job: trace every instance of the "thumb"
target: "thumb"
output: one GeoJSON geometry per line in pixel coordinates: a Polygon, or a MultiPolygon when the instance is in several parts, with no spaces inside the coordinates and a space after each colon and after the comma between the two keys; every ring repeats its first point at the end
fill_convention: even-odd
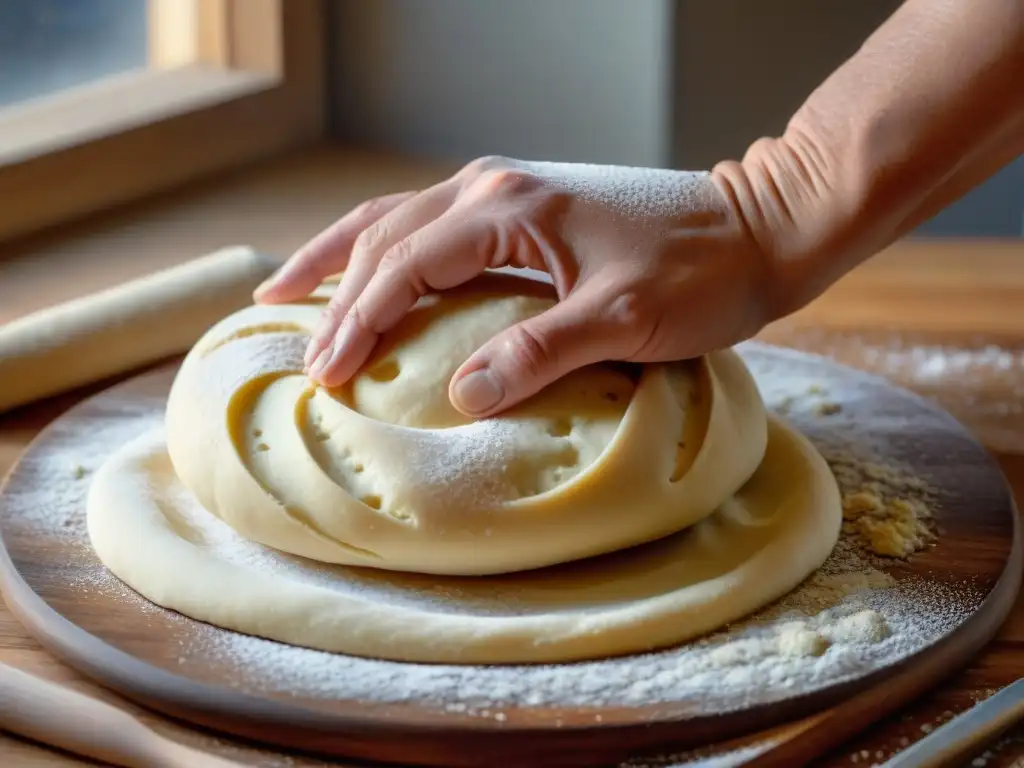
{"type": "Polygon", "coordinates": [[[598,362],[627,357],[632,351],[627,328],[611,320],[603,310],[607,303],[597,292],[580,291],[573,294],[543,313],[519,323],[496,335],[463,364],[452,378],[448,394],[453,406],[467,415],[478,417],[490,416],[517,404],[573,370],[598,362]]]}

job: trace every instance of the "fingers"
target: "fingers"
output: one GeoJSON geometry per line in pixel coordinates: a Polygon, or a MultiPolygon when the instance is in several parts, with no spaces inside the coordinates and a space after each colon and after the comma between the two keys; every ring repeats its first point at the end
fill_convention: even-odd
{"type": "Polygon", "coordinates": [[[261,303],[283,303],[307,297],[326,277],[345,270],[355,242],[362,232],[403,203],[413,198],[417,192],[404,192],[373,199],[355,208],[302,247],[273,275],[255,290],[254,299],[261,303]]]}
{"type": "Polygon", "coordinates": [[[365,259],[357,259],[344,274],[341,282],[321,315],[319,322],[304,353],[304,363],[312,379],[320,381],[320,373],[326,364],[336,356],[333,350],[337,348],[343,332],[349,331],[343,326],[353,304],[374,273],[377,264],[365,259]]]}
{"type": "Polygon", "coordinates": [[[350,309],[340,324],[330,349],[330,354],[316,360],[308,374],[326,386],[338,386],[352,377],[369,357],[380,335],[396,325],[425,293],[454,287],[481,273],[499,254],[504,240],[491,220],[484,217],[464,220],[462,212],[452,209],[445,214],[391,247],[364,284],[361,273],[353,283],[355,294],[344,299],[350,309]]]}
{"type": "Polygon", "coordinates": [[[571,371],[596,362],[629,358],[635,350],[636,342],[630,328],[618,322],[605,311],[609,300],[599,291],[583,288],[545,312],[509,328],[496,336],[475,353],[453,376],[449,392],[452,404],[466,415],[477,417],[489,416],[515,405],[571,371]]]}
{"type": "Polygon", "coordinates": [[[452,203],[457,190],[449,183],[443,183],[405,201],[366,229],[353,246],[348,268],[332,298],[325,309],[306,351],[305,362],[312,378],[328,386],[343,382],[335,377],[328,382],[321,377],[322,371],[345,352],[343,348],[361,340],[357,338],[347,341],[349,333],[359,335],[363,326],[344,323],[352,308],[378,270],[379,265],[391,249],[443,215],[452,203]]]}

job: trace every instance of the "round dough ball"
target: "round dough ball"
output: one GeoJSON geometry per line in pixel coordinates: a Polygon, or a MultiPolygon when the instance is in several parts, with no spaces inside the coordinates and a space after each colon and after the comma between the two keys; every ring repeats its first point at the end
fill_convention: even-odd
{"type": "Polygon", "coordinates": [[[248,540],[317,561],[432,574],[485,575],[534,569],[606,553],[658,539],[687,527],[711,514],[749,479],[763,459],[767,440],[767,416],[753,379],[735,352],[723,351],[689,362],[639,366],[596,365],[574,372],[507,413],[485,420],[468,419],[450,405],[447,388],[454,372],[475,349],[498,332],[551,306],[556,299],[550,285],[512,275],[491,273],[455,290],[423,299],[393,330],[383,335],[372,359],[348,385],[330,390],[313,386],[303,372],[303,351],[329,293],[325,286],[308,301],[284,306],[252,306],[215,325],[189,353],[173,385],[167,412],[167,446],[177,475],[203,506],[248,540]]]}

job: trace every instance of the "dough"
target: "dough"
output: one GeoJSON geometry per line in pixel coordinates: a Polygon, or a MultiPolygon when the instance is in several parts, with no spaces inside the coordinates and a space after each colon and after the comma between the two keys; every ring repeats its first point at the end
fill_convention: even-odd
{"type": "Polygon", "coordinates": [[[222,317],[251,303],[252,292],[279,263],[246,247],[232,247],[95,294],[27,315],[0,327],[0,412],[188,351],[206,330],[222,317]]]}
{"type": "Polygon", "coordinates": [[[434,574],[483,575],[537,568],[629,547],[676,532],[711,513],[751,476],[765,454],[766,416],[755,383],[735,352],[720,352],[695,362],[646,366],[633,377],[619,366],[599,365],[572,373],[509,414],[475,423],[449,405],[448,384],[457,367],[491,335],[555,302],[549,285],[499,273],[422,302],[393,332],[385,335],[375,356],[349,386],[333,391],[313,387],[303,372],[302,353],[321,310],[317,303],[274,307],[256,306],[233,315],[209,331],[187,357],[174,383],[167,412],[168,446],[177,475],[202,504],[247,539],[314,560],[434,574]]]}
{"type": "Polygon", "coordinates": [[[193,348],[173,383],[165,427],[121,448],[98,472],[89,491],[88,526],[94,549],[112,573],[158,605],[228,629],[324,650],[405,661],[464,663],[556,662],[651,650],[687,640],[739,619],[792,589],[827,558],[838,537],[842,514],[839,491],[824,460],[803,437],[766,413],[755,385],[739,356],[726,350],[695,361],[635,368],[605,364],[578,371],[503,417],[476,422],[463,418],[446,400],[450,374],[483,339],[553,302],[548,286],[510,276],[490,275],[458,290],[425,300],[381,345],[362,373],[347,386],[330,391],[312,387],[301,373],[304,342],[330,289],[299,305],[247,308],[216,325],[193,348]]]}
{"type": "Polygon", "coordinates": [[[413,662],[465,664],[563,662],[654,650],[695,638],[745,616],[790,591],[827,558],[838,537],[841,510],[838,490],[825,462],[806,439],[773,417],[768,421],[768,446],[763,463],[738,493],[713,514],[684,531],[637,548],[556,567],[495,577],[445,577],[316,564],[247,541],[203,508],[175,477],[162,432],[148,433],[116,453],[95,475],[88,502],[88,528],[93,545],[102,562],[119,578],[152,602],[217,626],[286,643],[352,655],[413,662]]]}

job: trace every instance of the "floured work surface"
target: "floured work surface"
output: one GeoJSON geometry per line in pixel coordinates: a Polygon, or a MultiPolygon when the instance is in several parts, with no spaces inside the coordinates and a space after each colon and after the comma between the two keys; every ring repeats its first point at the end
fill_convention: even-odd
{"type": "MultiPolygon", "coordinates": [[[[185,719],[276,744],[409,764],[459,765],[524,764],[693,765],[684,754],[668,759],[630,758],[626,755],[693,746],[745,734],[840,703],[818,726],[829,734],[791,740],[789,748],[824,750],[962,664],[998,628],[1016,594],[1020,563],[1009,493],[994,461],[950,418],[929,404],[879,381],[816,358],[752,344],[741,349],[770,407],[810,437],[833,468],[844,495],[847,521],[839,545],[824,567],[793,593],[751,619],[697,642],[659,653],[587,663],[501,667],[422,665],[360,659],[296,648],[218,629],[151,605],[108,574],[91,551],[85,529],[85,498],[91,475],[114,449],[161,422],[172,371],[151,374],[97,396],[64,415],[35,442],[11,476],[0,499],[0,521],[10,561],[3,564],[3,589],[12,610],[44,644],[84,672],[138,700],[185,719]],[[886,693],[865,712],[849,706],[883,680],[886,693]],[[885,556],[914,551],[909,559],[885,556]]],[[[323,580],[322,570],[243,541],[217,520],[196,521],[205,540],[225,558],[323,580]]],[[[409,576],[406,600],[424,594],[441,610],[460,610],[458,579],[409,576]]],[[[748,744],[728,766],[787,747],[784,738],[748,744]]],[[[382,589],[372,574],[359,576],[359,589],[382,589]]]]}

